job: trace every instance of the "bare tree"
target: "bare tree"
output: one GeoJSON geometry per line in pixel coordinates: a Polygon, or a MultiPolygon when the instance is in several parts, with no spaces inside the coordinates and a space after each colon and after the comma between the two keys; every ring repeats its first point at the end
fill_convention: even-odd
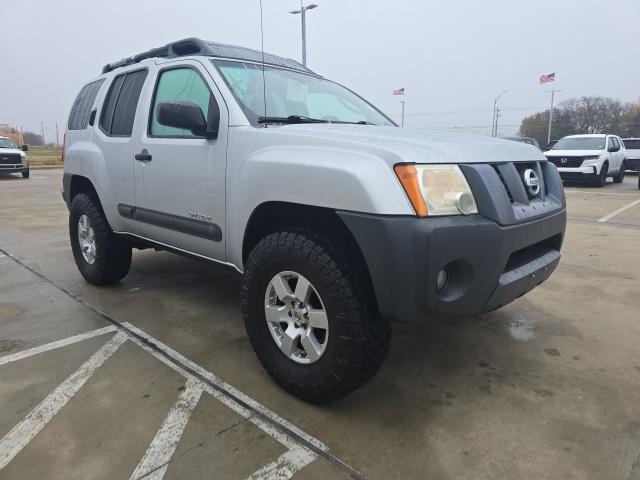
{"type": "MultiPolygon", "coordinates": [[[[554,109],[552,128],[552,135],[554,139],[573,134],[606,133],[614,133],[623,136],[640,136],[640,103],[623,103],[618,100],[604,97],[592,96],[585,96],[567,100],[554,109]]],[[[546,137],[549,115],[549,109],[526,117],[521,121],[520,134],[524,136],[535,138],[543,145],[546,141],[546,137]]]]}

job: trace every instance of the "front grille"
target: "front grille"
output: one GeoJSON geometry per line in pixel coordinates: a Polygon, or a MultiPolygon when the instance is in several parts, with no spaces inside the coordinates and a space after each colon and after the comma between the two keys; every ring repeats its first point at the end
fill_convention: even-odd
{"type": "Polygon", "coordinates": [[[475,196],[479,214],[487,218],[494,220],[501,225],[511,225],[551,214],[558,211],[564,207],[564,195],[560,178],[556,169],[549,161],[528,161],[526,162],[509,162],[478,164],[464,164],[460,165],[475,196]],[[535,188],[537,179],[539,188],[535,188]]]}
{"type": "Polygon", "coordinates": [[[583,162],[583,157],[571,156],[573,157],[548,157],[549,161],[558,167],[565,168],[576,168],[581,166],[583,162]]]}
{"type": "Polygon", "coordinates": [[[536,198],[541,193],[534,194],[530,193],[527,186],[525,182],[525,171],[529,169],[533,170],[536,174],[536,177],[540,183],[541,189],[544,184],[543,178],[537,162],[533,162],[525,163],[516,162],[514,165],[518,173],[518,175],[527,194],[527,196],[530,200],[536,198]]]}
{"type": "Polygon", "coordinates": [[[496,164],[491,165],[498,176],[508,196],[511,203],[515,202],[514,201],[513,197],[509,188],[500,170],[496,164]]]}
{"type": "Polygon", "coordinates": [[[7,165],[20,164],[22,163],[20,154],[4,154],[0,153],[0,165],[7,165]]]}
{"type": "Polygon", "coordinates": [[[498,176],[511,203],[518,203],[527,204],[532,200],[536,198],[544,198],[547,192],[541,169],[540,168],[538,162],[516,162],[510,163],[492,164],[493,169],[498,176]],[[534,195],[529,191],[525,181],[525,170],[534,170],[535,176],[540,182],[540,191],[534,195]]]}

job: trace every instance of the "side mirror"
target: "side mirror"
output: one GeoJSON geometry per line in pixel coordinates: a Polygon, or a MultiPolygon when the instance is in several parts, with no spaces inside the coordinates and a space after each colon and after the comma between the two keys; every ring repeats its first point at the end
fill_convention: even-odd
{"type": "Polygon", "coordinates": [[[217,124],[214,132],[207,128],[207,123],[204,114],[199,106],[194,103],[185,101],[177,101],[175,102],[163,102],[158,105],[156,114],[158,122],[163,125],[171,127],[189,130],[195,135],[211,139],[217,138],[217,124]]]}
{"type": "Polygon", "coordinates": [[[23,144],[21,147],[21,150],[25,152],[28,152],[29,148],[27,144],[23,144]]]}

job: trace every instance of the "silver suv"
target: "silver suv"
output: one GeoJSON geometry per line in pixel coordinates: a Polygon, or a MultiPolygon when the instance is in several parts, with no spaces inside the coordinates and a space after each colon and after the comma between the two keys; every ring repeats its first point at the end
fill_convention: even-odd
{"type": "Polygon", "coordinates": [[[115,282],[128,275],[133,248],[153,247],[182,253],[231,267],[242,274],[241,305],[248,336],[264,368],[284,389],[309,402],[326,402],[352,392],[375,374],[388,354],[392,320],[427,322],[432,314],[473,315],[502,307],[547,279],[558,264],[566,223],[565,199],[558,171],[534,146],[484,137],[467,137],[400,128],[373,105],[345,87],[324,78],[292,60],[239,47],[186,39],[104,66],[103,73],[83,86],[71,110],[66,138],[63,195],[68,205],[70,240],[77,267],[88,282],[99,285],[115,282]]]}

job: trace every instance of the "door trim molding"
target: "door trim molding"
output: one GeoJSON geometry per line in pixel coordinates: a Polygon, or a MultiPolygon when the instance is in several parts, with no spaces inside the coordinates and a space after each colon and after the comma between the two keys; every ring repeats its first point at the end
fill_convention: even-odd
{"type": "Polygon", "coordinates": [[[149,209],[123,204],[118,204],[118,211],[122,217],[179,232],[218,242],[222,240],[222,232],[220,226],[215,223],[176,215],[149,209]]]}

